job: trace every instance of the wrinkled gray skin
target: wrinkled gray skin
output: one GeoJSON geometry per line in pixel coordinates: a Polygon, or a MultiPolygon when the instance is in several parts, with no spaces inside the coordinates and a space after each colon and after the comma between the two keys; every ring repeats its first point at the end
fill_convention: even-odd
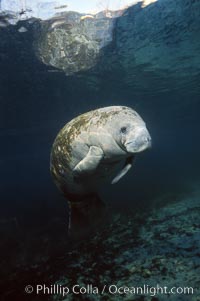
{"type": "Polygon", "coordinates": [[[57,185],[68,196],[76,195],[80,196],[96,192],[101,184],[106,181],[110,181],[113,185],[121,179],[128,171],[132,165],[132,160],[136,154],[143,151],[151,146],[151,138],[149,133],[143,120],[135,111],[128,107],[120,106],[111,106],[91,111],[77,117],[70,122],[66,124],[64,128],[60,131],[53,145],[51,157],[51,171],[57,185]]]}

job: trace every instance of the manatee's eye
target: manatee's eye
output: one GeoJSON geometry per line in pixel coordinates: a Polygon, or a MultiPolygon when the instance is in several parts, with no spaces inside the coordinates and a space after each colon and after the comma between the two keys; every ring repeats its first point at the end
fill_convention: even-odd
{"type": "Polygon", "coordinates": [[[127,130],[127,127],[123,126],[125,127],[122,127],[120,131],[122,132],[120,133],[126,134],[127,130]]]}

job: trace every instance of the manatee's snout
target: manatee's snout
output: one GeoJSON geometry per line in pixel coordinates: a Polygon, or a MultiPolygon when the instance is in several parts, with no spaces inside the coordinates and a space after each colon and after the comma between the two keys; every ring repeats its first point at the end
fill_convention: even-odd
{"type": "Polygon", "coordinates": [[[151,147],[151,139],[150,134],[146,131],[147,132],[142,134],[138,137],[137,138],[135,143],[136,145],[136,149],[138,149],[138,151],[142,151],[143,150],[151,147]]]}
{"type": "Polygon", "coordinates": [[[142,129],[138,129],[137,132],[130,136],[128,140],[125,144],[125,145],[127,152],[134,153],[140,152],[151,147],[152,143],[151,142],[151,137],[147,129],[145,128],[140,128],[142,129]]]}

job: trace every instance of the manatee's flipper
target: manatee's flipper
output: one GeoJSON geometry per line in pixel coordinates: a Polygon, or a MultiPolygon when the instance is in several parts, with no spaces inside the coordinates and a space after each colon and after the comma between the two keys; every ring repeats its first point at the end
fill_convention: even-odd
{"type": "Polygon", "coordinates": [[[70,211],[69,224],[69,235],[73,238],[78,238],[82,237],[83,238],[93,231],[97,225],[101,222],[102,218],[105,213],[105,205],[103,201],[99,198],[97,194],[92,194],[82,197],[81,197],[76,201],[69,202],[70,211]]]}
{"type": "Polygon", "coordinates": [[[125,164],[123,168],[116,176],[112,181],[111,184],[114,184],[118,182],[129,170],[132,166],[133,161],[133,157],[130,157],[126,159],[125,164]]]}
{"type": "Polygon", "coordinates": [[[104,155],[103,150],[99,147],[95,146],[91,146],[87,154],[75,167],[73,171],[75,176],[77,177],[85,174],[89,174],[95,171],[97,167],[102,159],[104,155]]]}

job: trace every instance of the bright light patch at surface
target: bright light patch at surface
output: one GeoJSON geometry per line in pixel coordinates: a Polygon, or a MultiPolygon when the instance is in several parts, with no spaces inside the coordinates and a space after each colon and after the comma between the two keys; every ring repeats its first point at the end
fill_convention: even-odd
{"type": "MultiPolygon", "coordinates": [[[[100,11],[107,10],[117,10],[122,9],[142,1],[140,0],[82,0],[23,0],[1,0],[1,11],[7,11],[14,12],[20,14],[22,11],[21,18],[38,17],[36,18],[46,19],[53,16],[57,13],[67,11],[74,11],[82,13],[92,13],[94,14],[100,11]]],[[[143,1],[147,3],[147,0],[143,1]]]]}
{"type": "Polygon", "coordinates": [[[157,0],[143,0],[142,2],[142,6],[143,8],[147,6],[152,3],[157,2],[157,0]]]}

